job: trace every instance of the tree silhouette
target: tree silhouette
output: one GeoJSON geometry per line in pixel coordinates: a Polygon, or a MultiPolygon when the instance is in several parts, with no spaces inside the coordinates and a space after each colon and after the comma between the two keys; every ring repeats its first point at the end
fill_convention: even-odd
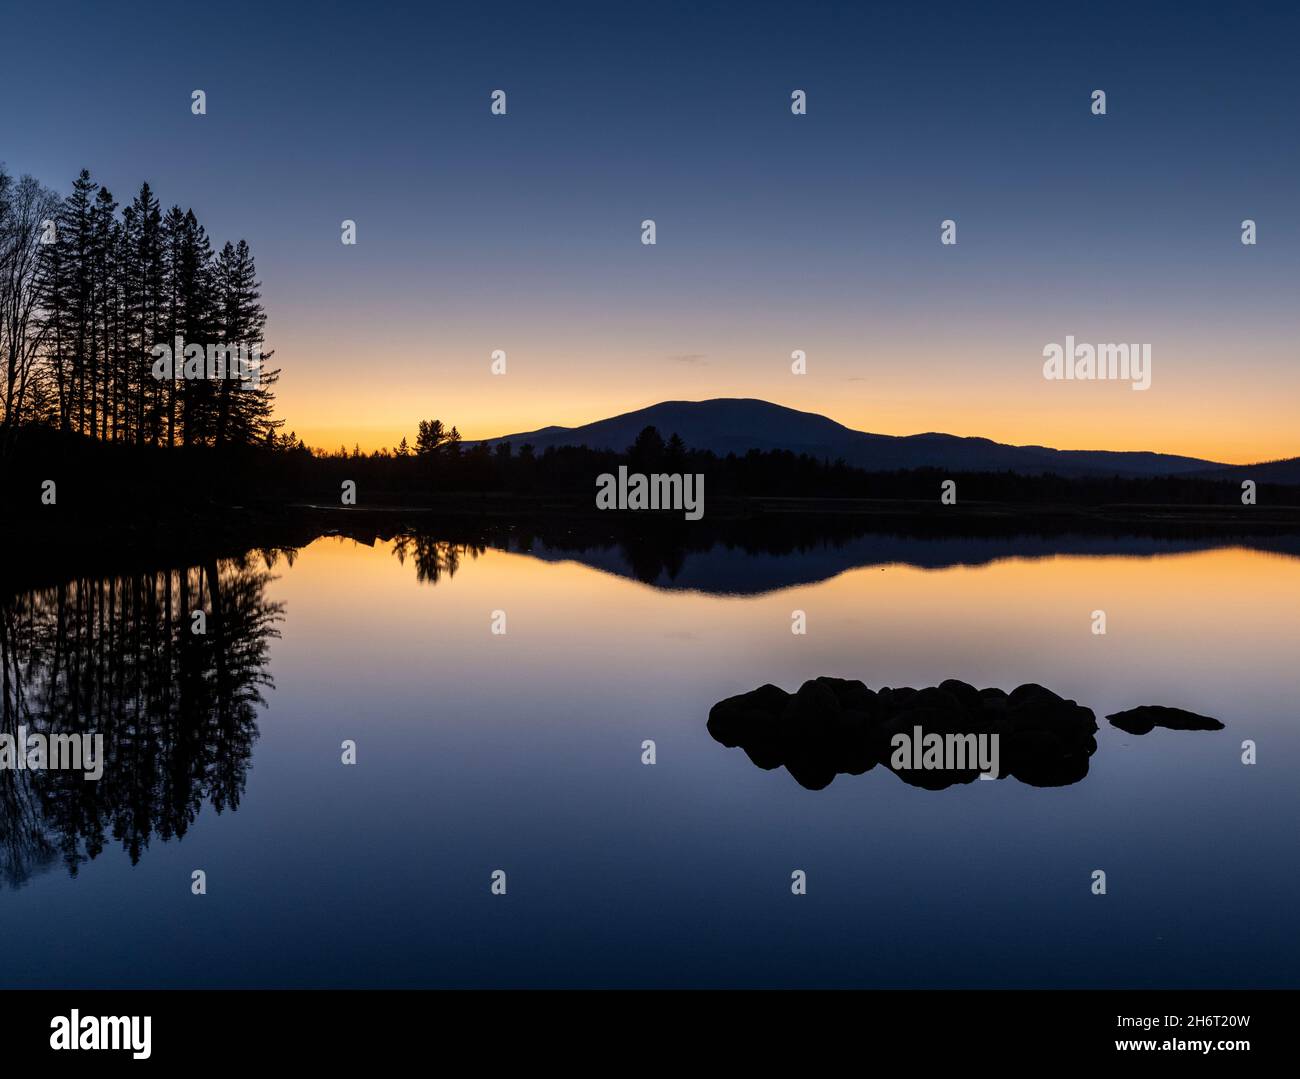
{"type": "Polygon", "coordinates": [[[194,214],[175,205],[165,213],[147,182],[124,208],[83,169],[61,201],[27,177],[16,183],[0,168],[0,357],[4,384],[2,428],[8,439],[20,425],[43,424],[103,440],[148,445],[276,445],[273,389],[279,373],[263,366],[257,379],[246,379],[227,362],[224,374],[202,366],[202,377],[192,377],[178,355],[170,376],[155,377],[153,348],[159,344],[174,348],[178,336],[207,356],[208,348],[262,350],[265,320],[252,254],[246,242],[227,243],[216,256],[194,214]]]}
{"type": "Polygon", "coordinates": [[[446,441],[447,435],[440,420],[435,419],[430,421],[426,420],[419,421],[415,450],[417,456],[426,459],[434,456],[446,441]]]}
{"type": "Polygon", "coordinates": [[[0,166],[0,383],[4,390],[0,405],[0,451],[9,446],[21,418],[37,399],[36,411],[44,411],[38,400],[43,391],[37,361],[44,346],[47,315],[39,306],[45,269],[41,253],[48,222],[54,222],[58,197],[28,176],[15,183],[0,166]]]}
{"type": "Polygon", "coordinates": [[[640,432],[627,452],[629,457],[634,465],[652,467],[662,460],[665,449],[664,442],[656,427],[652,426],[647,426],[640,432]]]}

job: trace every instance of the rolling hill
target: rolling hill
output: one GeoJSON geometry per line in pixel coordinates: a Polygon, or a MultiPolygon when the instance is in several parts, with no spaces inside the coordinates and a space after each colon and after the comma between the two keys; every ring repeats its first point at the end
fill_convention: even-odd
{"type": "MultiPolygon", "coordinates": [[[[1148,476],[1225,476],[1241,467],[1196,458],[1143,451],[1062,450],[1041,446],[1013,446],[982,438],[929,433],[906,436],[881,435],[854,430],[819,414],[800,411],[758,399],[721,398],[702,401],[669,401],[572,428],[554,426],[482,440],[490,445],[509,440],[516,449],[529,442],[538,451],[568,445],[620,451],[626,449],[646,426],[655,426],[665,439],[676,432],[688,446],[721,454],[780,449],[846,462],[868,470],[884,471],[931,467],[960,471],[1010,471],[1029,474],[1148,476]]],[[[1275,482],[1296,482],[1280,476],[1300,477],[1300,460],[1273,462],[1266,466],[1275,482]]]]}

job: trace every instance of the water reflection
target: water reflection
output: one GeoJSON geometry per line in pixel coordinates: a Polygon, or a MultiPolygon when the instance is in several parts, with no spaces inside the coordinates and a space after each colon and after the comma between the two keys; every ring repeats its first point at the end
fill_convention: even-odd
{"type": "Polygon", "coordinates": [[[0,599],[0,731],[17,739],[20,726],[29,734],[102,734],[105,760],[102,778],[87,782],[79,771],[0,769],[0,878],[13,887],[60,861],[71,875],[111,843],[120,844],[134,864],[155,835],[162,840],[183,836],[205,804],[217,812],[238,807],[258,730],[256,713],[272,683],[268,668],[268,645],[283,610],[265,596],[278,553],[267,551],[178,569],[128,575],[77,578],[57,586],[21,592],[0,599]],[[205,611],[203,633],[195,633],[191,612],[205,611]]]}
{"type": "Polygon", "coordinates": [[[1183,529],[1153,529],[1146,534],[1038,529],[1002,520],[963,520],[951,528],[859,518],[778,516],[690,523],[629,516],[540,518],[509,524],[478,520],[440,523],[435,537],[425,527],[376,514],[358,516],[329,531],[372,546],[376,540],[393,540],[393,554],[403,563],[412,558],[420,582],[434,584],[455,576],[464,557],[477,558],[489,549],[524,554],[547,562],[570,561],[667,590],[689,590],[718,595],[759,595],[823,581],[858,568],[899,565],[930,569],[987,565],[1009,559],[1038,559],[1066,556],[1154,557],[1239,546],[1288,558],[1300,558],[1300,537],[1285,535],[1223,536],[1187,535],[1183,529]]]}
{"type": "MultiPolygon", "coordinates": [[[[277,688],[252,683],[273,709],[232,723],[215,701],[180,712],[187,675],[217,694],[216,642],[181,641],[189,625],[160,575],[127,572],[150,562],[87,549],[103,570],[74,565],[21,581],[1,620],[11,730],[17,680],[29,714],[47,711],[45,684],[79,688],[82,710],[157,663],[158,677],[118,707],[118,759],[99,786],[76,777],[0,776],[4,866],[10,880],[52,866],[21,889],[0,889],[7,925],[74,925],[75,934],[11,933],[4,966],[10,986],[387,986],[1048,985],[1141,984],[1294,986],[1299,965],[1292,912],[1300,902],[1300,868],[1291,831],[1262,823],[1293,820],[1300,755],[1292,659],[1300,642],[1300,561],[1235,547],[1160,557],[1019,557],[937,570],[917,563],[959,561],[970,549],[919,539],[906,565],[862,568],[789,592],[721,596],[681,581],[730,586],[721,562],[731,558],[738,593],[772,555],[721,549],[687,554],[674,587],[646,586],[624,571],[616,530],[578,557],[558,524],[544,532],[497,525],[503,551],[476,529],[415,529],[399,562],[397,538],[264,536],[261,543],[307,544],[289,570],[283,552],[264,593],[240,600],[253,624],[258,603],[282,602],[288,621],[266,650],[277,688]],[[934,795],[882,772],[831,780],[849,761],[832,742],[791,758],[801,779],[831,786],[816,794],[718,744],[704,726],[710,705],[770,682],[792,691],[817,673],[861,679],[868,687],[929,686],[950,674],[975,687],[1038,683],[1080,707],[1076,738],[1024,723],[999,760],[1000,785],[964,776],[934,795]],[[1180,704],[1228,723],[1224,732],[1125,734],[1102,718],[1150,701],[1180,704]],[[256,761],[242,786],[219,776],[222,738],[256,761]],[[209,900],[191,899],[188,874],[197,866],[221,875],[209,900]],[[85,652],[93,644],[116,650],[90,693],[85,652]],[[133,762],[127,748],[135,726],[167,763],[133,762]],[[810,871],[812,907],[789,897],[792,868],[810,871]],[[1105,902],[1091,895],[1088,873],[1102,866],[1116,885],[1105,902]],[[68,833],[80,838],[77,880],[59,866],[68,833]],[[490,899],[488,873],[506,868],[515,898],[490,899]],[[194,644],[211,651],[183,668],[159,654],[194,644]],[[1237,748],[1247,738],[1268,749],[1267,760],[1252,767],[1237,748]],[[508,607],[510,634],[491,636],[488,613],[508,607]],[[341,766],[342,740],[359,741],[360,765],[341,766]],[[791,636],[792,610],[806,611],[810,633],[791,636]],[[1095,609],[1107,610],[1110,634],[1091,633],[1095,609]],[[151,846],[131,866],[131,829],[151,846]],[[82,798],[80,822],[55,799],[82,798]],[[658,747],[655,767],[642,764],[645,739],[658,747]]],[[[218,576],[263,577],[263,559],[218,562],[218,576]]],[[[159,565],[206,567],[187,547],[159,565]]],[[[996,541],[1027,552],[1052,540],[996,541]]],[[[170,587],[200,589],[194,568],[170,587]]]]}
{"type": "Polygon", "coordinates": [[[420,583],[437,584],[445,575],[448,579],[453,578],[460,567],[462,556],[476,558],[487,549],[484,543],[465,543],[435,538],[427,534],[407,532],[394,537],[392,552],[400,564],[405,564],[408,557],[413,561],[420,583]]]}

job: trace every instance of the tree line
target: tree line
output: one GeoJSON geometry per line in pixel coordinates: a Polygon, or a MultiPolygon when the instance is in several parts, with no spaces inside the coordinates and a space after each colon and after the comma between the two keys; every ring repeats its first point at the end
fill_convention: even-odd
{"type": "Polygon", "coordinates": [[[265,321],[253,256],[245,240],[215,248],[193,211],[175,205],[165,211],[147,182],[125,206],[83,169],[64,198],[27,175],[15,181],[0,165],[0,448],[9,445],[19,427],[45,426],[106,441],[155,446],[214,446],[276,443],[273,387],[280,372],[263,367],[257,385],[244,386],[238,378],[184,378],[180,370],[156,378],[153,347],[174,342],[261,351],[265,321]]]}
{"type": "MultiPolygon", "coordinates": [[[[405,437],[394,451],[384,448],[369,453],[341,448],[332,455],[304,449],[285,456],[284,473],[267,469],[290,489],[311,489],[321,498],[337,491],[339,482],[350,479],[372,493],[472,492],[571,496],[591,500],[596,477],[626,464],[630,472],[704,473],[709,496],[871,499],[937,501],[943,481],[956,480],[962,501],[1096,505],[1112,502],[1193,505],[1239,505],[1240,489],[1231,477],[1029,475],[1013,472],[966,472],[929,467],[905,470],[873,471],[844,461],[779,449],[720,454],[687,446],[676,432],[666,437],[648,425],[624,451],[577,446],[549,446],[542,450],[508,441],[463,443],[456,428],[433,420],[419,422],[413,450],[405,437]]],[[[1271,504],[1295,504],[1297,487],[1264,483],[1259,489],[1271,504]]]]}

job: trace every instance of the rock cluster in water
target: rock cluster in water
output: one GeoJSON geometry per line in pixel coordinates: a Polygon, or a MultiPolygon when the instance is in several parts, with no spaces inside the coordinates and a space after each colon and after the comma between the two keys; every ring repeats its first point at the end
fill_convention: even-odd
{"type": "Polygon", "coordinates": [[[1035,684],[1021,685],[1009,693],[995,688],[979,689],[955,679],[924,689],[886,687],[873,691],[860,681],[823,677],[807,682],[793,695],[770,684],[715,704],[707,721],[710,734],[725,747],[741,747],[755,764],[766,770],[784,766],[804,788],[823,789],[840,773],[859,775],[882,763],[909,784],[935,790],[977,779],[978,769],[893,768],[893,736],[922,729],[926,735],[998,735],[999,756],[998,779],[1009,775],[1039,788],[1076,783],[1087,774],[1098,728],[1093,711],[1035,684]]]}

